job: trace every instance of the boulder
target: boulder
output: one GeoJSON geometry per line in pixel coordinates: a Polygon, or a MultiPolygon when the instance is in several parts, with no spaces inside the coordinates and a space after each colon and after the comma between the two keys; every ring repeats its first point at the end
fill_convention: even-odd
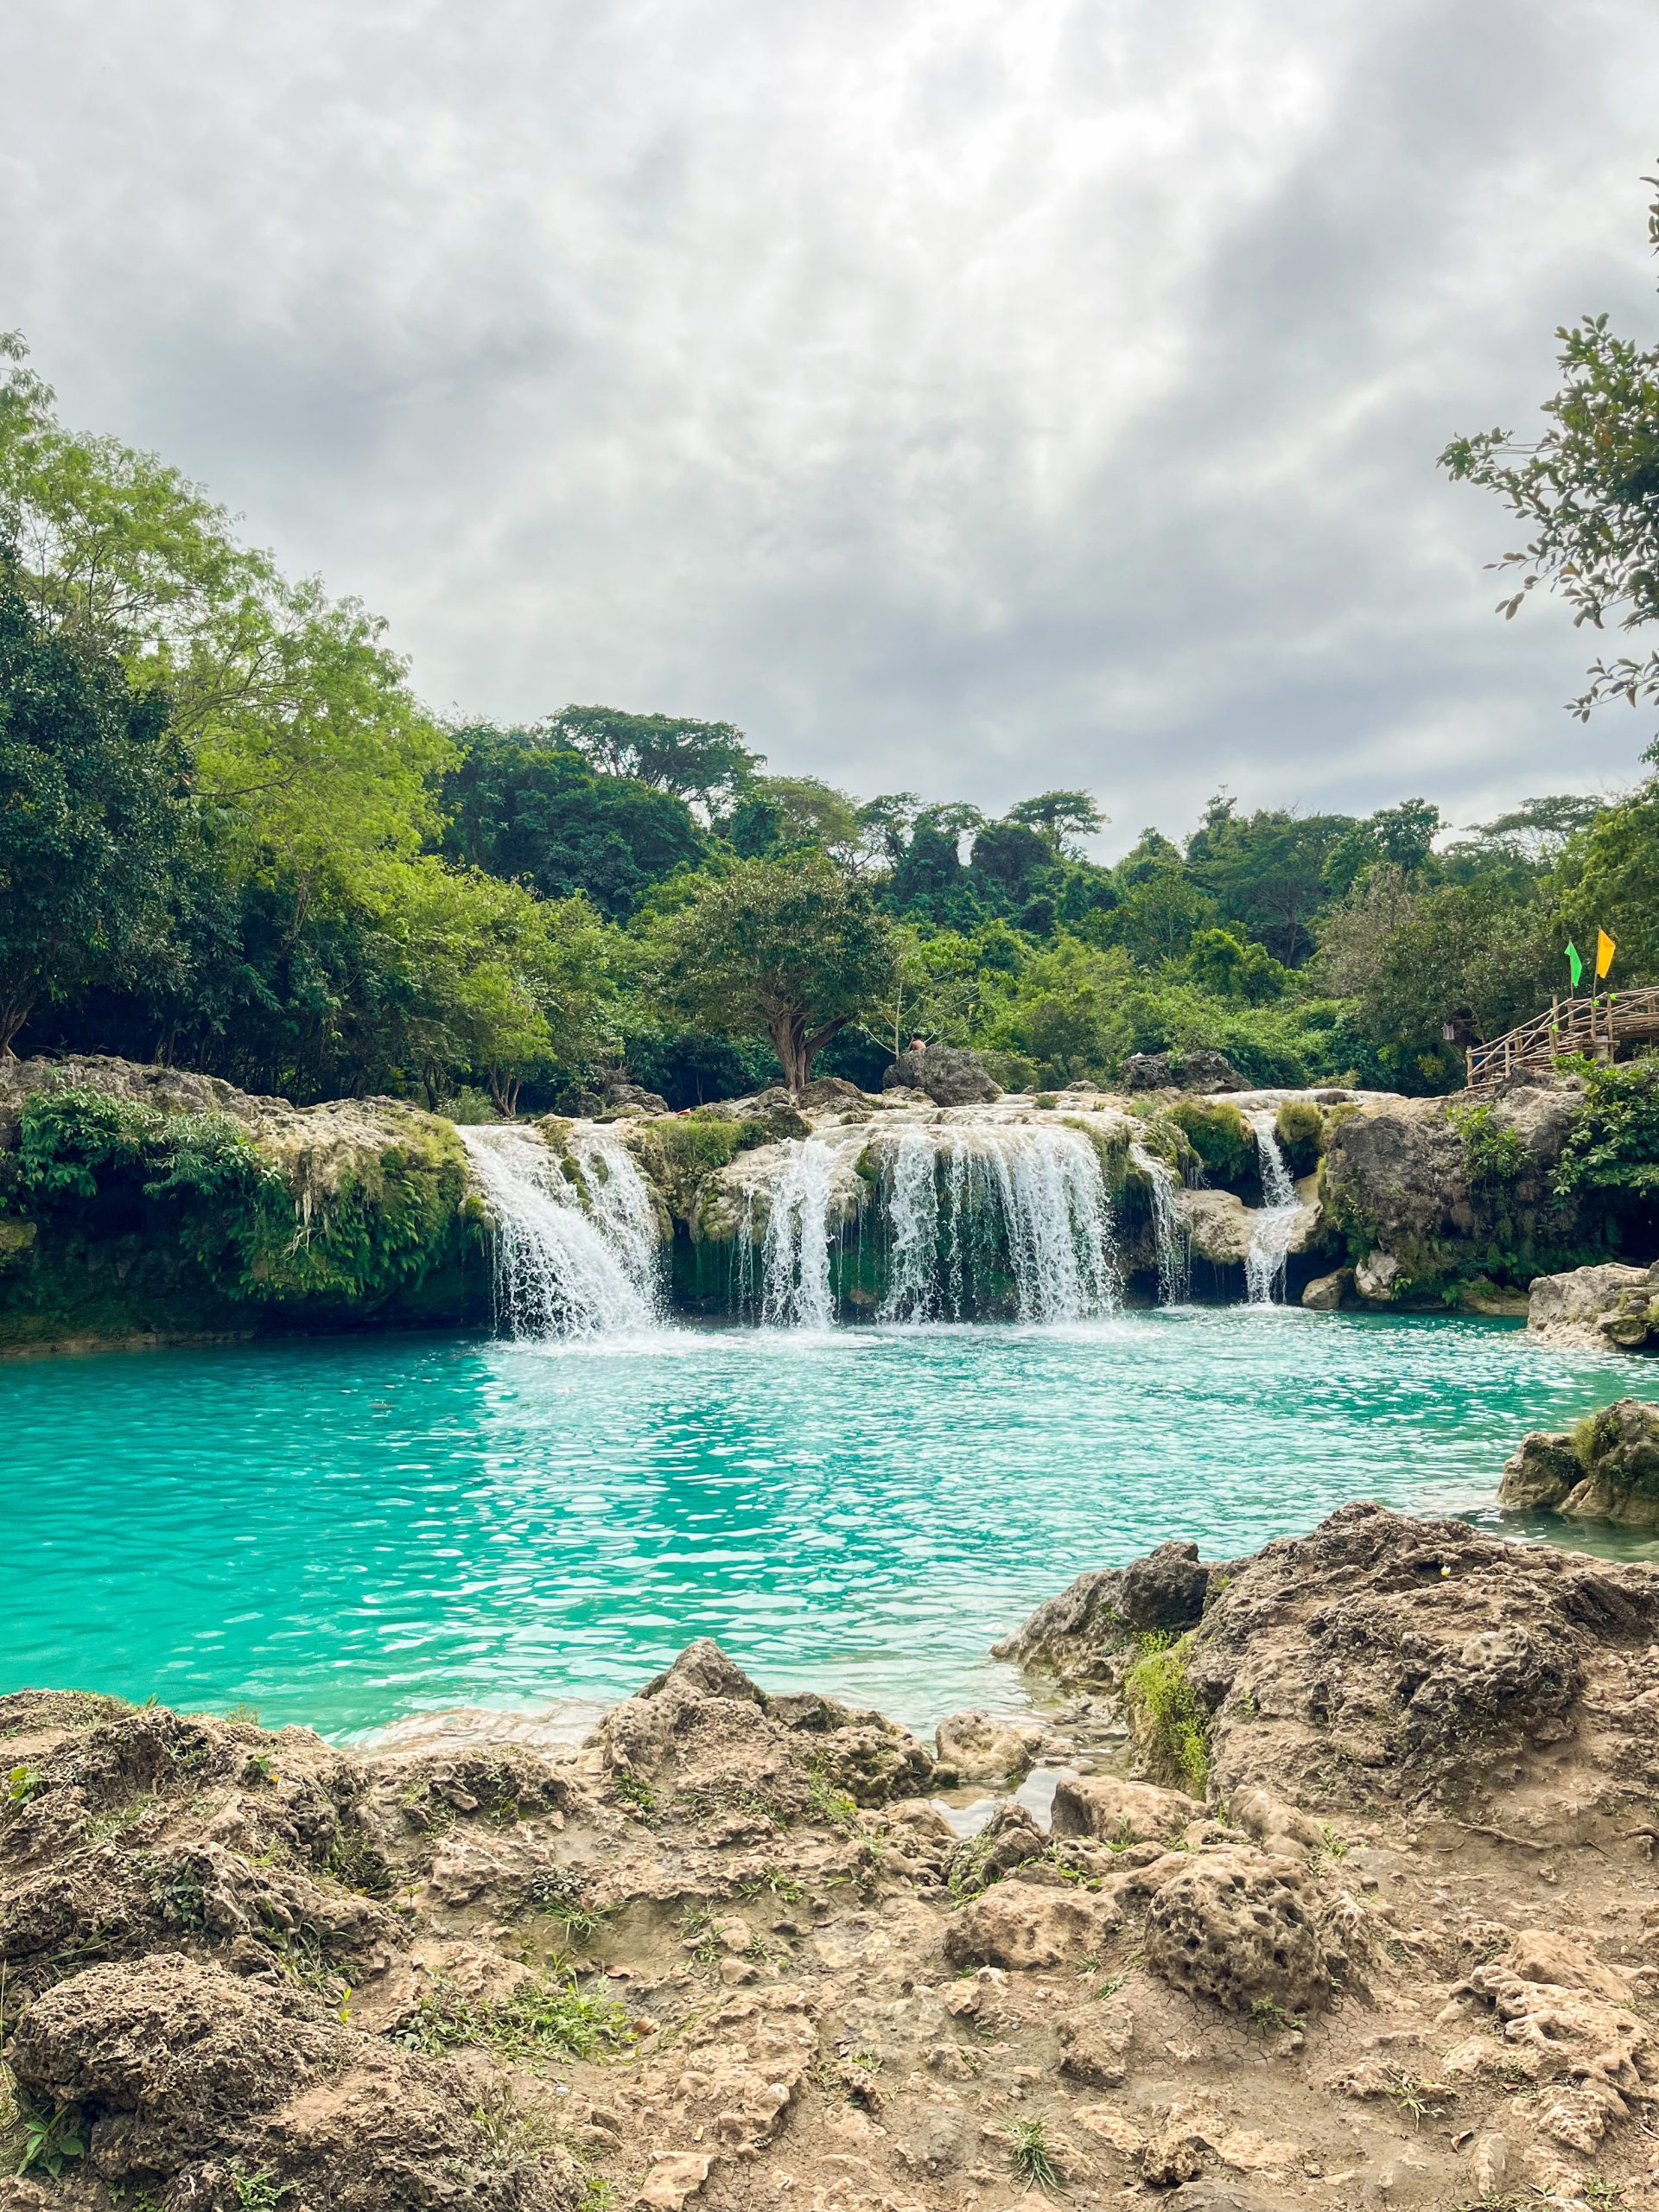
{"type": "Polygon", "coordinates": [[[1354,1270],[1344,1268],[1311,1281],[1302,1291],[1301,1303],[1305,1308],[1315,1311],[1338,1311],[1354,1296],[1356,1286],[1354,1270]]]}
{"type": "Polygon", "coordinates": [[[1054,2024],[1061,2049],[1060,2072],[1092,2087],[1113,2088],[1122,2085],[1135,2031],[1135,2018],[1126,2006],[1091,2001],[1062,2014],[1054,2024]]]}
{"type": "Polygon", "coordinates": [[[1497,1497],[1499,1507],[1515,1510],[1533,1510],[1556,1508],[1584,1478],[1584,1471],[1568,1433],[1537,1433],[1528,1434],[1515,1454],[1506,1462],[1497,1497]]]}
{"type": "Polygon", "coordinates": [[[939,1761],[954,1768],[963,1781],[1009,1782],[1024,1777],[1039,1756],[1046,1734],[1040,1726],[1027,1722],[995,1721],[984,1710],[974,1709],[950,1715],[939,1723],[935,1736],[939,1761]]]}
{"type": "Polygon", "coordinates": [[[1198,1093],[1243,1091],[1252,1087],[1220,1051],[1201,1048],[1185,1052],[1136,1053],[1128,1056],[1122,1065],[1120,1079],[1123,1090],[1135,1092],[1171,1088],[1198,1093]]]}
{"type": "Polygon", "coordinates": [[[601,1093],[603,1109],[607,1116],[627,1115],[666,1115],[671,1110],[666,1099],[659,1094],[631,1082],[619,1081],[605,1084],[601,1093]]]}
{"type": "Polygon", "coordinates": [[[1390,1304],[1397,1298],[1402,1287],[1403,1271],[1400,1261],[1388,1252],[1374,1251],[1363,1256],[1357,1264],[1353,1277],[1355,1291],[1361,1300],[1372,1304],[1390,1304]]]}
{"type": "Polygon", "coordinates": [[[857,1085],[843,1078],[834,1077],[822,1077],[810,1083],[797,1096],[797,1104],[818,1110],[835,1110],[844,1106],[861,1106],[866,1103],[866,1096],[857,1085]]]}
{"type": "Polygon", "coordinates": [[[1178,1988],[1245,2016],[1269,2005],[1301,2016],[1323,2009],[1333,1994],[1334,1975],[1345,1961],[1328,1946],[1320,1933],[1318,1892],[1306,1871],[1292,1861],[1243,1845],[1205,1851],[1160,1885],[1149,1906],[1145,1948],[1147,1965],[1178,1988]]]}
{"type": "Polygon", "coordinates": [[[1122,1569],[1092,1570],[1079,1576],[1056,1598],[1044,1601],[1017,1630],[992,1647],[995,1656],[1075,1681],[1115,1681],[1135,1633],[1144,1631],[1180,1632],[1201,1618],[1216,1577],[1227,1571],[1221,1563],[1203,1563],[1194,1542],[1173,1540],[1122,1569]]]}
{"type": "Polygon", "coordinates": [[[1659,1262],[1646,1268],[1614,1263],[1580,1268],[1562,1274],[1537,1277],[1531,1284],[1527,1317],[1529,1333],[1543,1340],[1574,1347],[1636,1351],[1659,1348],[1659,1262]]]}
{"type": "Polygon", "coordinates": [[[1575,1436],[1585,1478],[1561,1500],[1558,1510],[1565,1517],[1605,1521],[1633,1527],[1659,1527],[1659,1407],[1627,1397],[1598,1411],[1575,1436]]]}
{"type": "Polygon", "coordinates": [[[1233,1569],[1228,1586],[1212,1599],[1186,1653],[1187,1679],[1206,1714],[1212,1786],[1228,1801],[1251,1784],[1313,1808],[1452,1801],[1526,1751],[1573,1737],[1587,1681],[1616,1653],[1659,1633],[1659,1573],[1550,1547],[1516,1545],[1453,1520],[1406,1519],[1371,1503],[1345,1505],[1305,1537],[1276,1540],[1233,1569]]]}
{"type": "Polygon", "coordinates": [[[1089,1892],[1067,1886],[1052,1887],[1011,1878],[997,1883],[964,1905],[950,1920],[944,1937],[946,1957],[957,1967],[987,1965],[1014,1970],[1050,1971],[1077,1965],[1085,1957],[1096,1955],[1116,1921],[1112,1906],[1089,1892]]]}
{"type": "Polygon", "coordinates": [[[1171,1840],[1192,1821],[1203,1815],[1203,1805],[1183,1793],[1107,1775],[1062,1778],[1056,1787],[1051,1821],[1055,1835],[1089,1836],[1109,1843],[1140,1843],[1171,1840]]]}
{"type": "Polygon", "coordinates": [[[912,1049],[899,1055],[884,1074],[883,1090],[901,1088],[920,1091],[937,1106],[956,1106],[993,1102],[1003,1094],[975,1052],[941,1046],[912,1049]]]}

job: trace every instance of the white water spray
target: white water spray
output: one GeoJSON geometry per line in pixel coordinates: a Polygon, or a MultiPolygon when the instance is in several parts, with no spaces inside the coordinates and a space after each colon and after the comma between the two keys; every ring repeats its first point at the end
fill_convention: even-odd
{"type": "Polygon", "coordinates": [[[1246,1116],[1258,1148],[1264,1205],[1254,1224],[1245,1264],[1248,1300],[1251,1305],[1265,1306],[1282,1301],[1288,1248],[1300,1211],[1294,1185],[1277,1138],[1275,1113],[1271,1108],[1251,1109],[1246,1116]]]}
{"type": "Polygon", "coordinates": [[[835,1319],[835,1305],[831,1282],[830,1215],[834,1154],[819,1138],[809,1137],[791,1150],[782,1177],[772,1192],[762,1263],[761,1319],[765,1325],[827,1330],[835,1319]]]}
{"type": "Polygon", "coordinates": [[[516,1339],[541,1340],[626,1333],[650,1328],[658,1320],[654,1218],[648,1193],[626,1147],[599,1132],[580,1134],[572,1148],[591,1211],[564,1173],[561,1162],[534,1130],[518,1124],[459,1128],[458,1131],[494,1217],[495,1304],[498,1325],[516,1339]],[[651,1217],[650,1245],[645,1244],[645,1217],[651,1217]]]}
{"type": "Polygon", "coordinates": [[[1097,1155],[1085,1135],[1071,1128],[994,1122],[906,1129],[901,1135],[880,1186],[887,1230],[887,1290],[880,1318],[906,1323],[965,1316],[989,1273],[1007,1272],[1020,1320],[1059,1323],[1096,1319],[1116,1311],[1120,1299],[1112,1212],[1097,1155]]]}
{"type": "Polygon", "coordinates": [[[1130,1157],[1147,1180],[1150,1204],[1159,1284],[1159,1304],[1166,1306],[1185,1304],[1190,1289],[1190,1243],[1179,1215],[1174,1173],[1168,1165],[1138,1144],[1130,1143],[1130,1157]]]}

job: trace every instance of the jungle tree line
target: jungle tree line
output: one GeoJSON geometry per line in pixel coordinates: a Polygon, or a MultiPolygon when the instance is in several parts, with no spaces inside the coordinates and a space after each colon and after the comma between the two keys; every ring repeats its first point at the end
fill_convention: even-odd
{"type": "MultiPolygon", "coordinates": [[[[1179,841],[1149,827],[1115,865],[1089,857],[1104,818],[1090,791],[1046,791],[995,815],[903,791],[861,798],[808,775],[779,776],[733,724],[573,704],[527,726],[443,722],[423,709],[378,622],[356,601],[284,577],[200,489],[156,457],[65,428],[17,336],[0,337],[0,1051],[105,1051],[192,1065],[302,1099],[366,1091],[553,1105],[624,1072],[681,1103],[830,1071],[870,1083],[911,1035],[980,1048],[1007,1081],[1046,1084],[1112,1075],[1128,1052],[1218,1046],[1260,1082],[1340,1080],[1432,1091],[1459,1080],[1462,1046],[1529,1015],[1563,982],[1562,944],[1614,927],[1622,981],[1659,980],[1659,777],[1610,803],[1554,793],[1471,827],[1413,798],[1364,817],[1243,807],[1223,791],[1179,841]]],[[[1539,586],[1566,594],[1580,622],[1641,631],[1659,612],[1659,360],[1596,320],[1560,334],[1562,382],[1535,442],[1497,430],[1453,442],[1441,459],[1452,478],[1493,490],[1529,530],[1504,613],[1539,586]]],[[[1599,660],[1576,709],[1659,699],[1659,655],[1599,660]]]]}

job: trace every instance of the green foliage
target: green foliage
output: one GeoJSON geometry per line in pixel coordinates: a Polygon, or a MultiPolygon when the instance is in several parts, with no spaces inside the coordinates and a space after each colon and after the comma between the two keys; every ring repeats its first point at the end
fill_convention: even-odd
{"type": "Polygon", "coordinates": [[[274,2212],[284,2198],[292,2194],[291,2184],[278,2181],[274,2170],[267,2169],[251,2171],[236,2163],[228,2169],[233,2201],[239,2212],[274,2212]]]}
{"type": "Polygon", "coordinates": [[[898,955],[893,932],[864,886],[838,873],[827,861],[809,856],[787,862],[742,861],[704,885],[690,904],[662,925],[658,945],[656,992],[664,1008],[706,1028],[737,1036],[765,1027],[791,1090],[805,1087],[817,1052],[889,988],[898,955]]]}
{"type": "Polygon", "coordinates": [[[608,1997],[583,1994],[574,1977],[550,1974],[527,1979],[504,1999],[492,2003],[467,1998],[450,1986],[440,1984],[424,1993],[412,2018],[396,2035],[405,2046],[433,2056],[465,2045],[476,2045],[512,2063],[537,2064],[561,2058],[593,2059],[631,2047],[631,2019],[622,2006],[608,1997]]]}
{"type": "Polygon", "coordinates": [[[1007,2131],[1010,2145],[1009,2163],[1013,2175],[1028,2189],[1035,2187],[1046,2191],[1059,2186],[1060,2176],[1046,2139],[1045,2121],[1040,2118],[1012,2122],[1007,2131]]]}
{"type": "MultiPolygon", "coordinates": [[[[1659,619],[1659,352],[1616,335],[1604,313],[1557,331],[1561,388],[1541,405],[1549,425],[1541,438],[1519,442],[1502,428],[1452,441],[1440,458],[1452,479],[1493,491],[1531,534],[1523,546],[1498,558],[1518,588],[1498,605],[1510,620],[1540,584],[1566,598],[1578,624],[1600,630],[1610,619],[1628,632],[1659,619]]],[[[1659,653],[1594,662],[1588,687],[1573,706],[1581,721],[1605,701],[1623,699],[1631,704],[1659,699],[1659,653]]],[[[1659,249],[1659,201],[1649,211],[1649,243],[1659,249]]]]}
{"type": "Polygon", "coordinates": [[[1622,1065],[1579,1064],[1586,1089],[1586,1103],[1569,1129],[1556,1170],[1556,1189],[1562,1197],[1598,1204],[1611,1214],[1637,1211],[1659,1203],[1659,1057],[1649,1057],[1622,1065]]]}
{"type": "Polygon", "coordinates": [[[1181,1130],[1211,1182],[1228,1190],[1247,1185],[1259,1173],[1259,1156],[1253,1132],[1237,1109],[1224,1103],[1185,1096],[1172,1103],[1166,1116],[1181,1130]]]}
{"type": "Polygon", "coordinates": [[[1283,1100],[1275,1116],[1275,1131],[1293,1176],[1300,1177],[1312,1172],[1325,1148],[1325,1129],[1324,1112],[1310,1099],[1283,1100]]]}
{"type": "Polygon", "coordinates": [[[1522,1171],[1529,1160],[1526,1147],[1517,1132],[1497,1121],[1491,1103],[1461,1107],[1454,1105],[1446,1109],[1448,1120],[1458,1132],[1462,1143],[1465,1172],[1472,1186],[1508,1185],[1522,1171]]]}
{"type": "Polygon", "coordinates": [[[1186,1670],[1192,1640],[1186,1636],[1176,1640],[1154,1632],[1137,1639],[1141,1655],[1124,1679],[1125,1694],[1155,1760],[1170,1774],[1179,1777],[1191,1789],[1201,1796],[1207,1782],[1209,1768],[1208,1717],[1186,1670]]]}
{"type": "Polygon", "coordinates": [[[33,619],[10,581],[0,537],[0,1053],[5,1051],[39,1001],[118,981],[168,957],[169,873],[186,833],[188,807],[184,750],[168,729],[167,699],[158,692],[135,693],[113,660],[76,651],[33,619]]]}
{"type": "Polygon", "coordinates": [[[79,2104],[52,2105],[21,2099],[17,2129],[19,2157],[14,2172],[18,2177],[36,2171],[54,2180],[60,2177],[67,2164],[85,2156],[87,2145],[79,2104]]]}

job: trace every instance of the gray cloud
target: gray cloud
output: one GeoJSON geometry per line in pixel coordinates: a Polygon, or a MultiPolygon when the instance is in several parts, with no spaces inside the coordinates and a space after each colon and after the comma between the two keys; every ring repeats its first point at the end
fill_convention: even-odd
{"type": "Polygon", "coordinates": [[[782,10],[752,0],[404,0],[234,10],[216,0],[61,0],[0,30],[0,321],[22,324],[71,420],[157,447],[247,515],[250,534],[385,612],[428,698],[499,716],[535,715],[571,697],[736,718],[779,766],[999,805],[1045,784],[1088,782],[1115,817],[1114,849],[1153,819],[1179,831],[1221,780],[1249,801],[1367,807],[1421,791],[1465,820],[1535,791],[1628,781],[1645,729],[1616,716],[1584,733],[1560,711],[1586,656],[1559,609],[1500,626],[1484,563],[1509,542],[1497,509],[1436,476],[1433,456],[1456,430],[1527,420],[1552,383],[1553,327],[1589,308],[1654,327],[1642,218],[1659,20],[1637,0],[1592,0],[1567,14],[1535,0],[1392,0],[1364,11],[1298,0],[842,1],[782,10]]]}

